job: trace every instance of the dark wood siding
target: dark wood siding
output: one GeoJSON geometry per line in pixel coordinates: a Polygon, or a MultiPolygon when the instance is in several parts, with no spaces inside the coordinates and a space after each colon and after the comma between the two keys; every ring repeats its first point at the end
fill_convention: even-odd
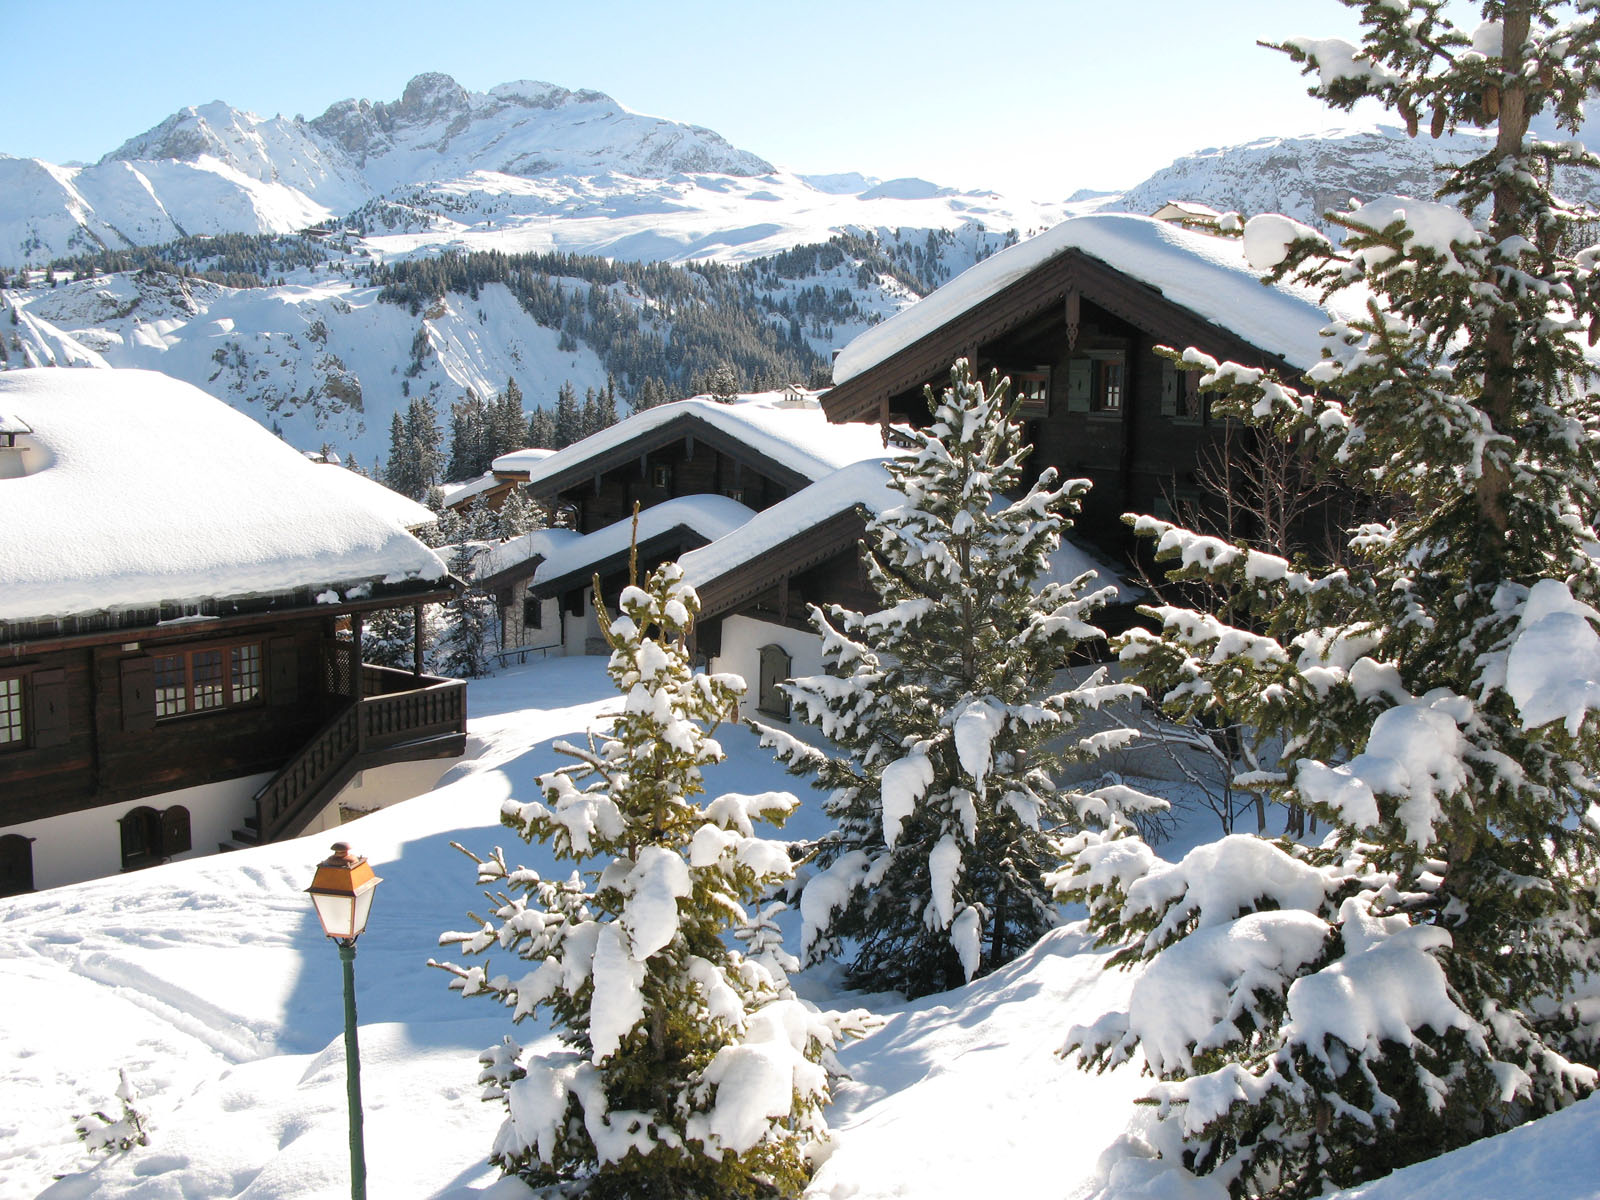
{"type": "Polygon", "coordinates": [[[130,650],[119,644],[51,651],[6,664],[27,671],[33,724],[25,747],[0,753],[0,827],[275,769],[315,732],[326,717],[329,701],[323,694],[319,664],[323,640],[329,631],[325,618],[263,623],[258,632],[230,634],[227,643],[258,639],[267,649],[267,701],[156,722],[151,664],[153,654],[206,644],[206,637],[145,639],[130,650]]]}

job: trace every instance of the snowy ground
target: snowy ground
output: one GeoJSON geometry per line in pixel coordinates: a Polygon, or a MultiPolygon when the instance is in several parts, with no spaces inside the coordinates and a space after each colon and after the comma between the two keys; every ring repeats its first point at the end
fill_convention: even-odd
{"type": "MultiPolygon", "coordinates": [[[[326,1200],[348,1194],[339,956],[321,935],[303,891],[326,848],[324,835],[0,902],[0,1198],[326,1200]],[[74,1116],[98,1108],[114,1114],[118,1068],[126,1068],[152,1121],[151,1146],[97,1163],[83,1156],[71,1130],[74,1116]]],[[[579,734],[613,700],[599,658],[550,660],[472,684],[471,756],[432,793],[347,826],[345,835],[385,878],[356,962],[370,1195],[386,1197],[483,1198],[497,1176],[482,1163],[502,1110],[477,1100],[475,1055],[512,1028],[486,1000],[461,1001],[425,965],[442,930],[460,928],[478,896],[470,863],[448,845],[456,840],[480,851],[504,843],[510,859],[543,869],[550,862],[497,826],[499,802],[507,795],[533,796],[532,776],[558,763],[549,740],[579,734]]],[[[1096,1192],[1096,1160],[1122,1134],[1143,1124],[1134,1071],[1089,1075],[1054,1057],[1068,1027],[1119,1003],[1130,977],[1104,971],[1079,927],[1064,927],[1011,966],[965,989],[913,1003],[868,999],[887,1022],[843,1056],[852,1075],[830,1112],[838,1146],[811,1189],[826,1200],[964,1200],[992,1193],[1077,1200],[1096,1192]]],[[[1522,1192],[1550,1200],[1600,1197],[1600,1103],[1590,1103],[1351,1194],[1369,1200],[1448,1195],[1462,1200],[1491,1200],[1522,1192]]],[[[720,732],[731,759],[710,777],[713,790],[753,791],[791,785],[745,730],[720,732]]],[[[808,837],[822,827],[812,794],[800,791],[807,804],[787,832],[808,837]]],[[[827,1000],[826,972],[812,971],[800,981],[809,996],[827,1000]]]]}

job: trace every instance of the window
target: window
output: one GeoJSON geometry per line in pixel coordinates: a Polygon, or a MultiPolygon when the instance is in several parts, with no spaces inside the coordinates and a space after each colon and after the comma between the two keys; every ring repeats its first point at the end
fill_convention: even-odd
{"type": "Polygon", "coordinates": [[[164,719],[253,703],[260,699],[262,691],[262,648],[259,642],[233,646],[187,650],[168,655],[156,656],[152,660],[154,705],[157,719],[164,719]]]}
{"type": "Polygon", "coordinates": [[[1119,412],[1123,406],[1126,373],[1124,360],[1120,354],[1115,357],[1095,358],[1095,387],[1091,400],[1091,411],[1119,412]]]}
{"type": "Polygon", "coordinates": [[[523,627],[528,630],[537,630],[542,628],[543,600],[536,597],[526,597],[523,602],[523,627]]]}
{"type": "Polygon", "coordinates": [[[665,489],[670,488],[672,480],[672,470],[669,464],[660,463],[652,465],[651,476],[652,487],[659,489],[665,489]]]}
{"type": "Polygon", "coordinates": [[[190,813],[181,805],[159,811],[143,805],[130,811],[119,820],[123,870],[133,870],[158,864],[192,848],[190,813]]]}
{"type": "Polygon", "coordinates": [[[1085,356],[1072,359],[1068,365],[1067,409],[1071,412],[1119,414],[1124,406],[1127,392],[1126,352],[1119,350],[1091,350],[1085,356]]]}
{"type": "Polygon", "coordinates": [[[0,678],[0,751],[24,746],[26,741],[26,730],[23,718],[23,682],[20,677],[0,678]]]}
{"type": "Polygon", "coordinates": [[[1049,411],[1050,373],[1047,366],[1031,370],[1011,372],[1013,399],[1017,404],[1017,415],[1022,418],[1047,416],[1049,411]]]}
{"type": "Polygon", "coordinates": [[[1179,370],[1171,361],[1162,364],[1161,414],[1179,421],[1199,421],[1202,416],[1201,398],[1196,385],[1196,372],[1179,370]]]}
{"type": "Polygon", "coordinates": [[[775,643],[761,647],[759,654],[759,683],[757,707],[761,713],[787,721],[791,713],[791,701],[780,685],[792,676],[792,660],[789,654],[775,643]]]}
{"type": "Polygon", "coordinates": [[[121,852],[123,870],[131,870],[153,865],[161,861],[159,850],[161,838],[160,814],[150,807],[139,807],[130,811],[120,819],[121,852]]]}
{"type": "Polygon", "coordinates": [[[31,857],[31,844],[34,839],[21,835],[11,834],[0,837],[0,896],[16,895],[34,890],[33,871],[31,857]]]}

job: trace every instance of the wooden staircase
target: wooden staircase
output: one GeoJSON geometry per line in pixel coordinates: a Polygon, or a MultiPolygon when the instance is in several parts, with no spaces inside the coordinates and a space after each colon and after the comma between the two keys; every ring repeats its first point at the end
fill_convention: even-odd
{"type": "Polygon", "coordinates": [[[365,664],[360,667],[361,696],[346,703],[255,795],[255,818],[245,818],[245,829],[235,829],[226,848],[281,840],[301,834],[359,771],[392,763],[459,756],[464,752],[466,733],[466,683],[365,664]]]}

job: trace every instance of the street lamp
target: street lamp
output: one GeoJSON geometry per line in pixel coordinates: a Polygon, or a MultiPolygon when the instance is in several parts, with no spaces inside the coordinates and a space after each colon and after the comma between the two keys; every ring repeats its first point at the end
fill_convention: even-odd
{"type": "Polygon", "coordinates": [[[365,929],[376,887],[380,881],[364,858],[353,855],[347,842],[334,843],[331,856],[318,865],[312,884],[308,889],[326,936],[338,942],[343,971],[352,1200],[365,1200],[366,1195],[353,960],[356,940],[365,929]]]}

